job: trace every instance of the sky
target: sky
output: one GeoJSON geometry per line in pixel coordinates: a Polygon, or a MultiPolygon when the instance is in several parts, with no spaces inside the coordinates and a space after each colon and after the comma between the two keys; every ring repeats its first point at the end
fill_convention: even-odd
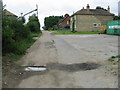
{"type": "MultiPolygon", "coordinates": [[[[26,14],[26,13],[35,9],[36,9],[36,4],[38,4],[38,15],[41,26],[41,27],[44,26],[44,18],[50,16],[55,15],[53,16],[58,16],[65,15],[67,13],[70,15],[72,15],[74,11],[75,12],[82,9],[84,7],[85,9],[88,3],[90,5],[90,9],[94,9],[98,6],[100,6],[106,9],[107,9],[108,6],[110,6],[110,12],[115,14],[118,15],[118,3],[120,0],[3,0],[3,5],[7,4],[6,5],[5,9],[6,9],[20,17],[21,13],[26,14]]],[[[34,13],[30,14],[25,17],[26,19],[27,20],[29,16],[33,14],[34,13]]]]}

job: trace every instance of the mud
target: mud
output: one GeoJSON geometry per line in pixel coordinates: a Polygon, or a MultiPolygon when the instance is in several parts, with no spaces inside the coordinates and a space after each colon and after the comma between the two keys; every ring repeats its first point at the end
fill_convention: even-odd
{"type": "Polygon", "coordinates": [[[31,77],[31,76],[40,75],[46,74],[48,71],[49,70],[41,71],[43,72],[39,71],[40,72],[36,71],[38,72],[29,71],[25,71],[26,65],[25,67],[23,66],[17,66],[13,68],[12,68],[10,72],[8,73],[7,77],[5,77],[3,78],[2,87],[5,88],[15,87],[17,85],[24,79],[31,77]]]}
{"type": "Polygon", "coordinates": [[[102,65],[90,62],[85,62],[87,63],[83,63],[69,64],[64,64],[54,63],[48,64],[48,68],[51,70],[52,69],[53,70],[54,69],[66,71],[70,72],[83,71],[96,69],[100,67],[102,65]]]}
{"type": "Polygon", "coordinates": [[[3,85],[2,83],[3,88],[8,88],[12,86],[12,87],[16,86],[17,85],[19,84],[21,80],[28,78],[32,76],[38,75],[42,75],[47,73],[52,70],[61,70],[67,72],[72,72],[83,71],[96,69],[100,67],[102,65],[90,62],[86,62],[86,63],[69,64],[68,65],[66,64],[55,63],[51,63],[47,64],[47,66],[29,66],[31,67],[37,68],[42,67],[43,69],[43,67],[47,68],[46,70],[42,71],[26,71],[25,68],[30,67],[28,66],[16,66],[15,68],[15,65],[13,69],[12,67],[12,70],[9,72],[8,77],[3,80],[3,85]],[[12,79],[12,83],[11,81],[12,79]],[[13,86],[11,85],[15,85],[13,86]]]}

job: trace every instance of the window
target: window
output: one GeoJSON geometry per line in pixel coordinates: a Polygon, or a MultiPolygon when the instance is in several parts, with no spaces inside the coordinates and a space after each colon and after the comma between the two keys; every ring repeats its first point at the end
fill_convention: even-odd
{"type": "Polygon", "coordinates": [[[93,24],[93,27],[97,27],[97,24],[93,24]]]}
{"type": "Polygon", "coordinates": [[[69,21],[67,21],[67,26],[69,23],[69,21]]]}
{"type": "Polygon", "coordinates": [[[93,27],[99,27],[101,25],[99,24],[95,23],[94,22],[93,27]]]}

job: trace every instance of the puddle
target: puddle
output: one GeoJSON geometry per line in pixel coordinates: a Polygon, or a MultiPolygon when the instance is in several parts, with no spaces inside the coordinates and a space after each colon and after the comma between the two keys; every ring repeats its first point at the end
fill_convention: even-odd
{"type": "Polygon", "coordinates": [[[53,70],[54,69],[66,71],[72,72],[79,71],[83,71],[96,69],[100,67],[101,65],[100,64],[92,63],[86,62],[88,63],[83,63],[71,64],[67,65],[63,64],[55,63],[48,64],[48,68],[53,70]]]}
{"type": "Polygon", "coordinates": [[[66,64],[54,63],[50,63],[46,65],[48,66],[30,66],[24,67],[24,71],[29,71],[38,72],[36,71],[40,72],[52,70],[59,70],[71,72],[81,71],[92,70],[93,70],[98,68],[102,65],[90,62],[85,62],[87,63],[82,63],[70,64],[66,64]]]}
{"type": "Polygon", "coordinates": [[[46,71],[48,69],[46,67],[38,66],[40,67],[36,66],[32,66],[34,67],[27,67],[26,66],[25,71],[46,71]]]}

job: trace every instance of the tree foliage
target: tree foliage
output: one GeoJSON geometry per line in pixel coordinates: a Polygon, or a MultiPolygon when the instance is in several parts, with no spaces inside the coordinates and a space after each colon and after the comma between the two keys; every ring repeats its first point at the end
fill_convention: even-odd
{"type": "MultiPolygon", "coordinates": [[[[114,15],[113,18],[113,20],[120,20],[120,16],[118,16],[114,15]]],[[[102,9],[106,11],[108,10],[100,6],[97,6],[96,9],[102,9]]]]}
{"type": "Polygon", "coordinates": [[[38,17],[34,14],[33,15],[29,17],[29,22],[27,24],[29,28],[31,31],[32,32],[41,32],[40,27],[40,25],[38,17]]]}
{"type": "Polygon", "coordinates": [[[97,6],[96,9],[101,9],[106,11],[108,10],[100,6],[97,6]]]}
{"type": "Polygon", "coordinates": [[[2,49],[3,55],[7,54],[8,53],[23,54],[25,53],[26,49],[27,48],[29,43],[33,42],[32,36],[31,36],[32,34],[30,33],[35,32],[39,32],[40,34],[40,24],[38,19],[35,15],[31,15],[33,16],[30,16],[29,21],[27,24],[24,24],[25,22],[24,23],[22,19],[12,18],[5,16],[3,16],[2,25],[3,28],[2,33],[3,34],[2,37],[2,47],[3,45],[2,49]]]}
{"type": "Polygon", "coordinates": [[[56,28],[56,25],[58,25],[58,23],[62,18],[63,20],[63,16],[48,16],[50,17],[45,17],[44,22],[44,26],[45,24],[44,29],[46,29],[47,30],[51,28],[56,28]]]}
{"type": "Polygon", "coordinates": [[[120,16],[114,16],[114,20],[120,20],[120,16]]]}

